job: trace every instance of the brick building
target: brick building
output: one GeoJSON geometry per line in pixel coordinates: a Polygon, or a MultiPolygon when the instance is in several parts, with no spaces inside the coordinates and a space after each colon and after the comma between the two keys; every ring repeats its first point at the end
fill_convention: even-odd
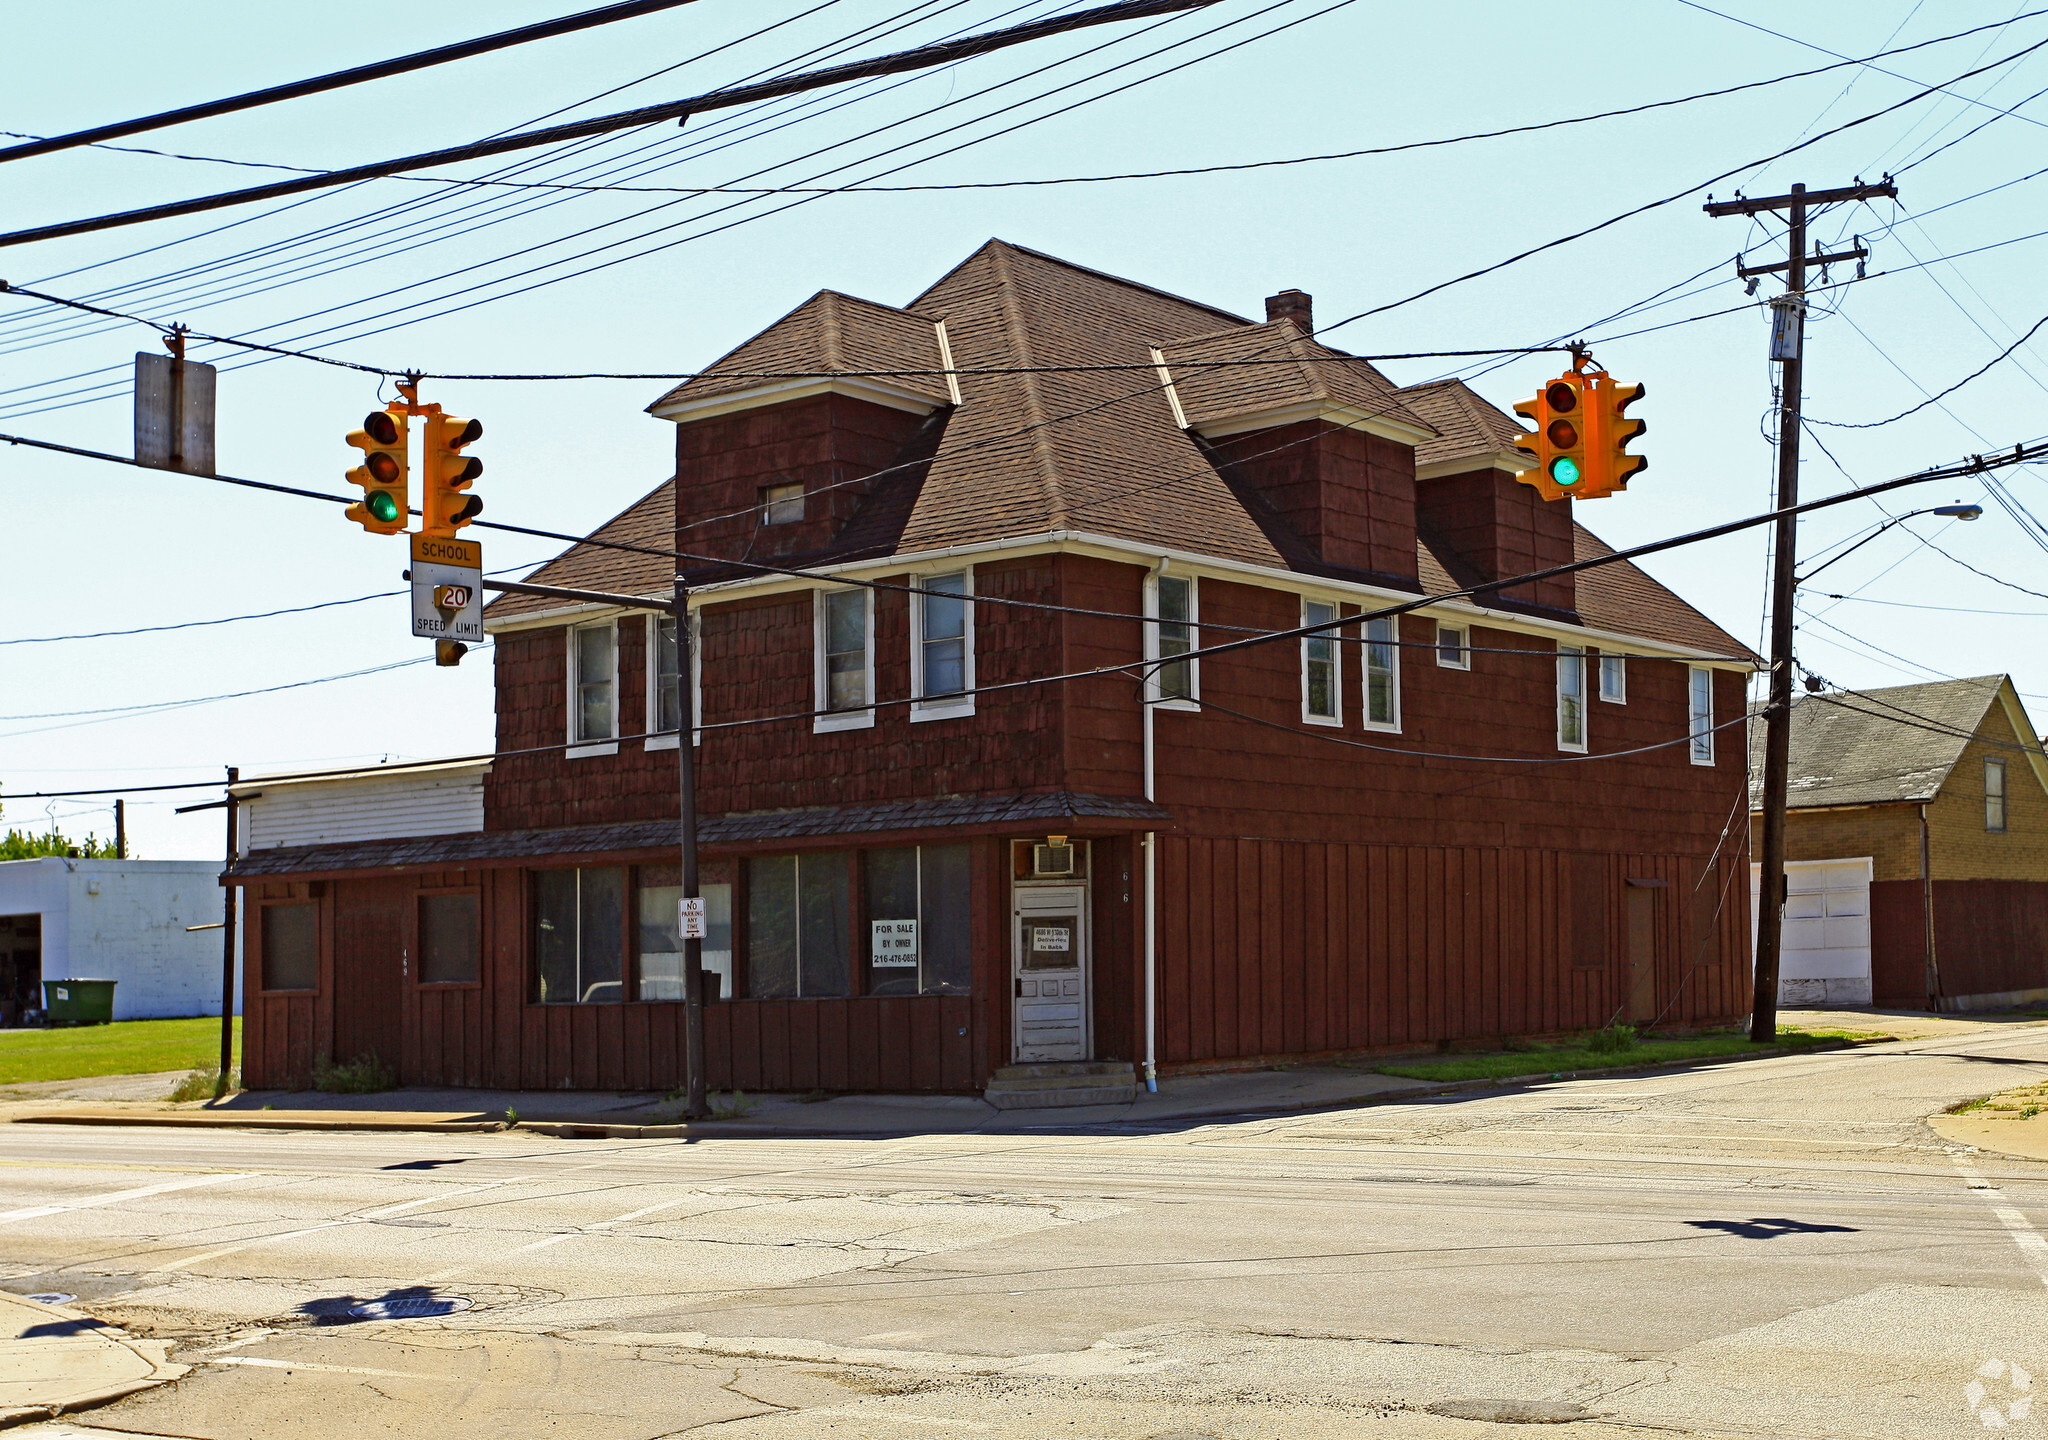
{"type": "Polygon", "coordinates": [[[1599,1026],[1619,1014],[1676,1025],[1734,1019],[1748,1009],[1743,646],[1635,567],[1620,563],[1533,586],[1482,587],[1606,548],[1515,476],[1517,425],[1459,381],[1398,388],[1371,366],[1313,340],[1309,296],[1282,291],[1261,322],[993,240],[902,308],[823,291],[649,408],[677,430],[676,474],[531,579],[666,602],[675,561],[615,545],[678,550],[693,589],[687,678],[671,620],[648,609],[507,596],[491,605],[499,726],[474,829],[418,836],[338,816],[323,839],[252,847],[231,870],[251,897],[246,1061],[252,1085],[292,1082],[321,1054],[377,1049],[410,1081],[527,1086],[670,1087],[680,1071],[676,760],[682,683],[691,687],[714,993],[705,1018],[712,1085],[762,1089],[982,1091],[1016,1101],[1072,1083],[1094,1099],[1126,1093],[1147,1068],[1241,1065],[1599,1026]],[[1216,654],[1205,648],[1477,586],[1416,613],[1216,654]]]}
{"type": "MultiPolygon", "coordinates": [[[[2010,677],[2000,675],[1887,688],[1800,696],[1792,713],[1787,843],[1788,875],[1779,997],[1788,1004],[1871,1004],[1969,1010],[2048,1000],[2048,764],[2010,677]]],[[[1755,726],[1750,744],[1754,788],[1761,785],[1762,729],[1755,726]]]]}

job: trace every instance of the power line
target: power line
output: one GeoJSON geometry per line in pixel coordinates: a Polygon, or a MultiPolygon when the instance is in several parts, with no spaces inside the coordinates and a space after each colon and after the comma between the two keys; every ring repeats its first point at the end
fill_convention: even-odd
{"type": "MultiPolygon", "coordinates": [[[[1404,298],[1362,311],[1322,330],[1327,331],[1400,308],[1452,286],[1496,272],[1535,255],[1579,240],[1626,220],[1673,203],[1721,181],[1778,160],[1939,93],[1945,93],[1942,86],[1932,86],[1902,100],[1784,148],[1772,154],[1735,167],[1672,194],[1635,207],[1590,226],[1511,255],[1505,259],[1422,289],[1404,298]]],[[[1945,83],[1951,85],[1980,73],[2006,65],[2048,46],[2046,38],[1989,64],[1966,71],[1945,83]]]]}
{"type": "Polygon", "coordinates": [[[0,247],[97,231],[329,188],[400,171],[441,166],[677,119],[854,80],[948,64],[1085,27],[1203,8],[1218,0],[1119,0],[1085,11],[776,80],[765,81],[576,122],[234,191],[0,234],[0,247]]]}
{"type": "Polygon", "coordinates": [[[325,75],[225,98],[0,149],[0,163],[63,150],[320,93],[677,7],[693,0],[622,0],[604,7],[325,75]]]}
{"type": "Polygon", "coordinates": [[[1980,368],[1918,404],[1885,419],[1871,422],[1839,422],[1815,419],[1805,421],[1805,423],[1843,429],[1862,429],[1879,428],[1902,420],[1937,403],[1986,373],[2009,357],[2048,322],[2048,315],[2044,315],[2011,345],[1980,368]]]}
{"type": "MultiPolygon", "coordinates": [[[[903,193],[1020,188],[1197,176],[1363,158],[1531,133],[1628,116],[1769,87],[1842,69],[1867,65],[1870,61],[1937,45],[2048,12],[2044,9],[1979,27],[1806,70],[1617,109],[1423,141],[1306,156],[1134,172],[916,185],[817,187],[748,187],[726,186],[674,187],[454,178],[398,174],[377,177],[437,185],[569,190],[608,193],[738,194],[765,195],[796,193],[903,193]]],[[[312,167],[144,150],[139,152],[186,160],[314,174],[334,173],[312,167]]]]}

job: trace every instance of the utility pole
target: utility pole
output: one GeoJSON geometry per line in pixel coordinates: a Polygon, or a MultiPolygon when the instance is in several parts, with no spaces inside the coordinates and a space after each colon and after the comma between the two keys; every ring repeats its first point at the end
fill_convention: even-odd
{"type": "Polygon", "coordinates": [[[1799,183],[1786,195],[1705,204],[1705,213],[1716,218],[1785,211],[1789,222],[1787,261],[1737,269],[1742,277],[1785,271],[1787,288],[1774,302],[1771,358],[1782,363],[1776,508],[1781,512],[1776,522],[1771,612],[1770,659],[1762,804],[1763,813],[1751,1041],[1775,1040],[1785,886],[1785,814],[1788,782],[1797,517],[1787,512],[1797,504],[1806,267],[1862,258],[1868,253],[1859,242],[1849,252],[1806,255],[1807,226],[1811,208],[1884,196],[1896,198],[1896,186],[1888,179],[1811,193],[1799,183]]]}
{"type": "Polygon", "coordinates": [[[692,652],[688,607],[688,584],[679,573],[673,581],[673,609],[677,642],[679,814],[680,818],[680,888],[686,903],[695,899],[694,925],[679,914],[678,924],[682,939],[685,1006],[685,1120],[699,1120],[709,1117],[706,1089],[703,1019],[702,937],[705,921],[699,883],[694,763],[695,721],[691,682],[692,652]]]}
{"type": "Polygon", "coordinates": [[[118,797],[114,803],[114,822],[116,858],[124,861],[127,857],[127,851],[125,821],[125,800],[118,797]]]}
{"type": "MultiPolygon", "coordinates": [[[[236,982],[236,916],[239,888],[233,885],[224,885],[222,1005],[219,1076],[216,1085],[215,1100],[223,1098],[230,1087],[233,1058],[233,1031],[236,982]]],[[[229,766],[227,770],[226,827],[226,867],[231,870],[237,857],[238,798],[233,788],[239,777],[238,767],[229,766]]]]}

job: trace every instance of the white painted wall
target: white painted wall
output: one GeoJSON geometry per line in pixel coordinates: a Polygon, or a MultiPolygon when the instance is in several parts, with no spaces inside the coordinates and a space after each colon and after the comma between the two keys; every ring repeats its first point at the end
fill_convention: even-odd
{"type": "Polygon", "coordinates": [[[0,863],[0,914],[42,915],[42,978],[116,979],[114,1017],[128,1019],[220,1014],[222,933],[219,929],[187,932],[185,926],[218,922],[223,916],[223,893],[217,861],[78,860],[50,857],[0,863]]]}
{"type": "Polygon", "coordinates": [[[237,787],[239,791],[261,795],[241,805],[243,850],[475,832],[484,828],[483,779],[488,763],[385,775],[357,772],[326,779],[266,783],[259,778],[237,787]]]}

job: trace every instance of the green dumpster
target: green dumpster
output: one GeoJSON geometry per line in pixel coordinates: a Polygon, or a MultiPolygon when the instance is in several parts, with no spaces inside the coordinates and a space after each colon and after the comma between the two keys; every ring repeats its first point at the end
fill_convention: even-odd
{"type": "Polygon", "coordinates": [[[43,981],[46,1011],[49,1022],[55,1024],[93,1024],[111,1022],[114,992],[117,981],[100,979],[64,979],[43,981]]]}

